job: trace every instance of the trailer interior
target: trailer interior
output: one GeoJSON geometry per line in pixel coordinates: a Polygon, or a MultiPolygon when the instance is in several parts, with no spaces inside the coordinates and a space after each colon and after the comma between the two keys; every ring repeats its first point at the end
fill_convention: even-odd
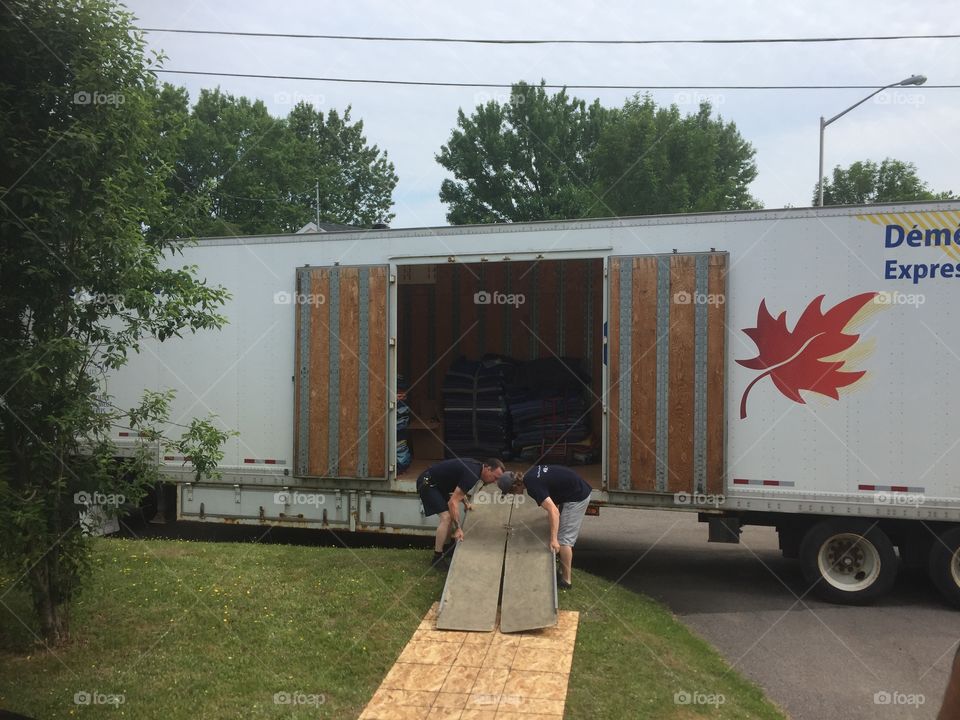
{"type": "Polygon", "coordinates": [[[594,488],[602,488],[603,261],[599,258],[407,265],[399,267],[397,311],[398,423],[398,466],[400,479],[413,479],[429,465],[447,457],[500,457],[509,469],[524,470],[539,462],[572,465],[594,488]]]}

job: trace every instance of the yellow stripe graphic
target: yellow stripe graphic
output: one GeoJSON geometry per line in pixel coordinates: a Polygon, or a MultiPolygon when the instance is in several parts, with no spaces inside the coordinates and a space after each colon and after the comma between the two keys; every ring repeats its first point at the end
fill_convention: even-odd
{"type": "Polygon", "coordinates": [[[925,230],[937,228],[951,229],[950,245],[931,246],[939,249],[953,261],[960,262],[960,248],[954,245],[952,233],[960,223],[960,213],[953,211],[924,211],[912,213],[876,213],[855,215],[856,219],[883,226],[893,224],[901,225],[908,233],[916,225],[921,229],[925,230]]]}
{"type": "MultiPolygon", "coordinates": [[[[939,223],[932,217],[932,213],[926,212],[922,213],[915,213],[909,214],[912,219],[912,223],[918,225],[925,230],[937,227],[941,227],[939,223]]],[[[951,245],[941,245],[940,248],[952,259],[958,259],[955,248],[951,245]]]]}

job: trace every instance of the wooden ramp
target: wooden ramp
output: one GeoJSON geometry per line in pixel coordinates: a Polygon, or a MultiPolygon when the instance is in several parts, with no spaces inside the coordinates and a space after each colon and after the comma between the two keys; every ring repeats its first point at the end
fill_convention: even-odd
{"type": "Polygon", "coordinates": [[[478,631],[491,631],[496,627],[504,553],[512,504],[499,500],[498,493],[485,488],[477,492],[473,501],[473,508],[464,520],[464,539],[456,548],[446,580],[438,614],[437,628],[443,630],[478,631]]]}
{"type": "Polygon", "coordinates": [[[505,555],[501,609],[500,630],[504,633],[520,632],[557,625],[557,599],[556,568],[554,554],[549,548],[549,521],[545,512],[527,495],[513,496],[514,502],[510,519],[510,527],[505,555]]]}
{"type": "Polygon", "coordinates": [[[496,627],[502,587],[501,632],[518,632],[553,626],[557,624],[557,596],[554,553],[549,549],[549,524],[545,512],[526,495],[501,497],[498,491],[485,488],[474,497],[473,509],[464,521],[464,538],[455,551],[440,603],[436,627],[441,630],[490,631],[496,627]]]}

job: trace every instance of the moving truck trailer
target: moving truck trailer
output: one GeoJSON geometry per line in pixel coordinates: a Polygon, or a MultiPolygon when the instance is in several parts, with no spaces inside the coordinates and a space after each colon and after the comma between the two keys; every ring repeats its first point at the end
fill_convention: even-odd
{"type": "MultiPolygon", "coordinates": [[[[177,517],[183,520],[297,526],[348,531],[433,534],[436,519],[424,517],[414,481],[426,466],[450,454],[451,423],[476,430],[500,402],[456,416],[445,404],[444,379],[456,363],[493,354],[527,362],[576,363],[588,377],[581,422],[590,438],[544,444],[539,458],[573,465],[593,487],[593,511],[609,506],[696,511],[713,541],[737,542],[742,525],[775,526],[784,555],[800,559],[805,577],[826,600],[869,602],[892,587],[899,565],[924,565],[949,601],[960,604],[960,437],[947,378],[960,369],[960,202],[932,203],[203,239],[169,263],[197,265],[200,276],[231,291],[225,329],[149,344],[109,381],[108,390],[122,407],[135,405],[144,388],[176,388],[172,420],[183,423],[212,413],[239,435],[228,441],[219,479],[198,481],[188,459],[157,452],[162,471],[177,487],[177,517]],[[409,416],[400,450],[412,449],[413,465],[398,467],[398,410],[409,416]]],[[[117,440],[126,453],[137,442],[128,431],[117,440]]],[[[508,468],[532,465],[507,454],[508,468]]]]}

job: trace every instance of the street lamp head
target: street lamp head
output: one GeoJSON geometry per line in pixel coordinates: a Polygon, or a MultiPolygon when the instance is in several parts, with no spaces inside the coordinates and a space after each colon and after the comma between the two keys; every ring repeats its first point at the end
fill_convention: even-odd
{"type": "Polygon", "coordinates": [[[824,134],[825,128],[849,112],[883,91],[893,87],[904,86],[919,86],[924,84],[927,79],[925,75],[913,75],[899,82],[886,85],[878,88],[864,98],[839,113],[828,119],[820,118],[820,142],[819,165],[818,181],[819,189],[819,200],[818,205],[822,207],[824,198],[823,167],[823,156],[824,134]]]}
{"type": "Polygon", "coordinates": [[[923,85],[927,80],[926,76],[922,75],[914,75],[903,80],[898,83],[899,86],[916,86],[923,85]]]}

